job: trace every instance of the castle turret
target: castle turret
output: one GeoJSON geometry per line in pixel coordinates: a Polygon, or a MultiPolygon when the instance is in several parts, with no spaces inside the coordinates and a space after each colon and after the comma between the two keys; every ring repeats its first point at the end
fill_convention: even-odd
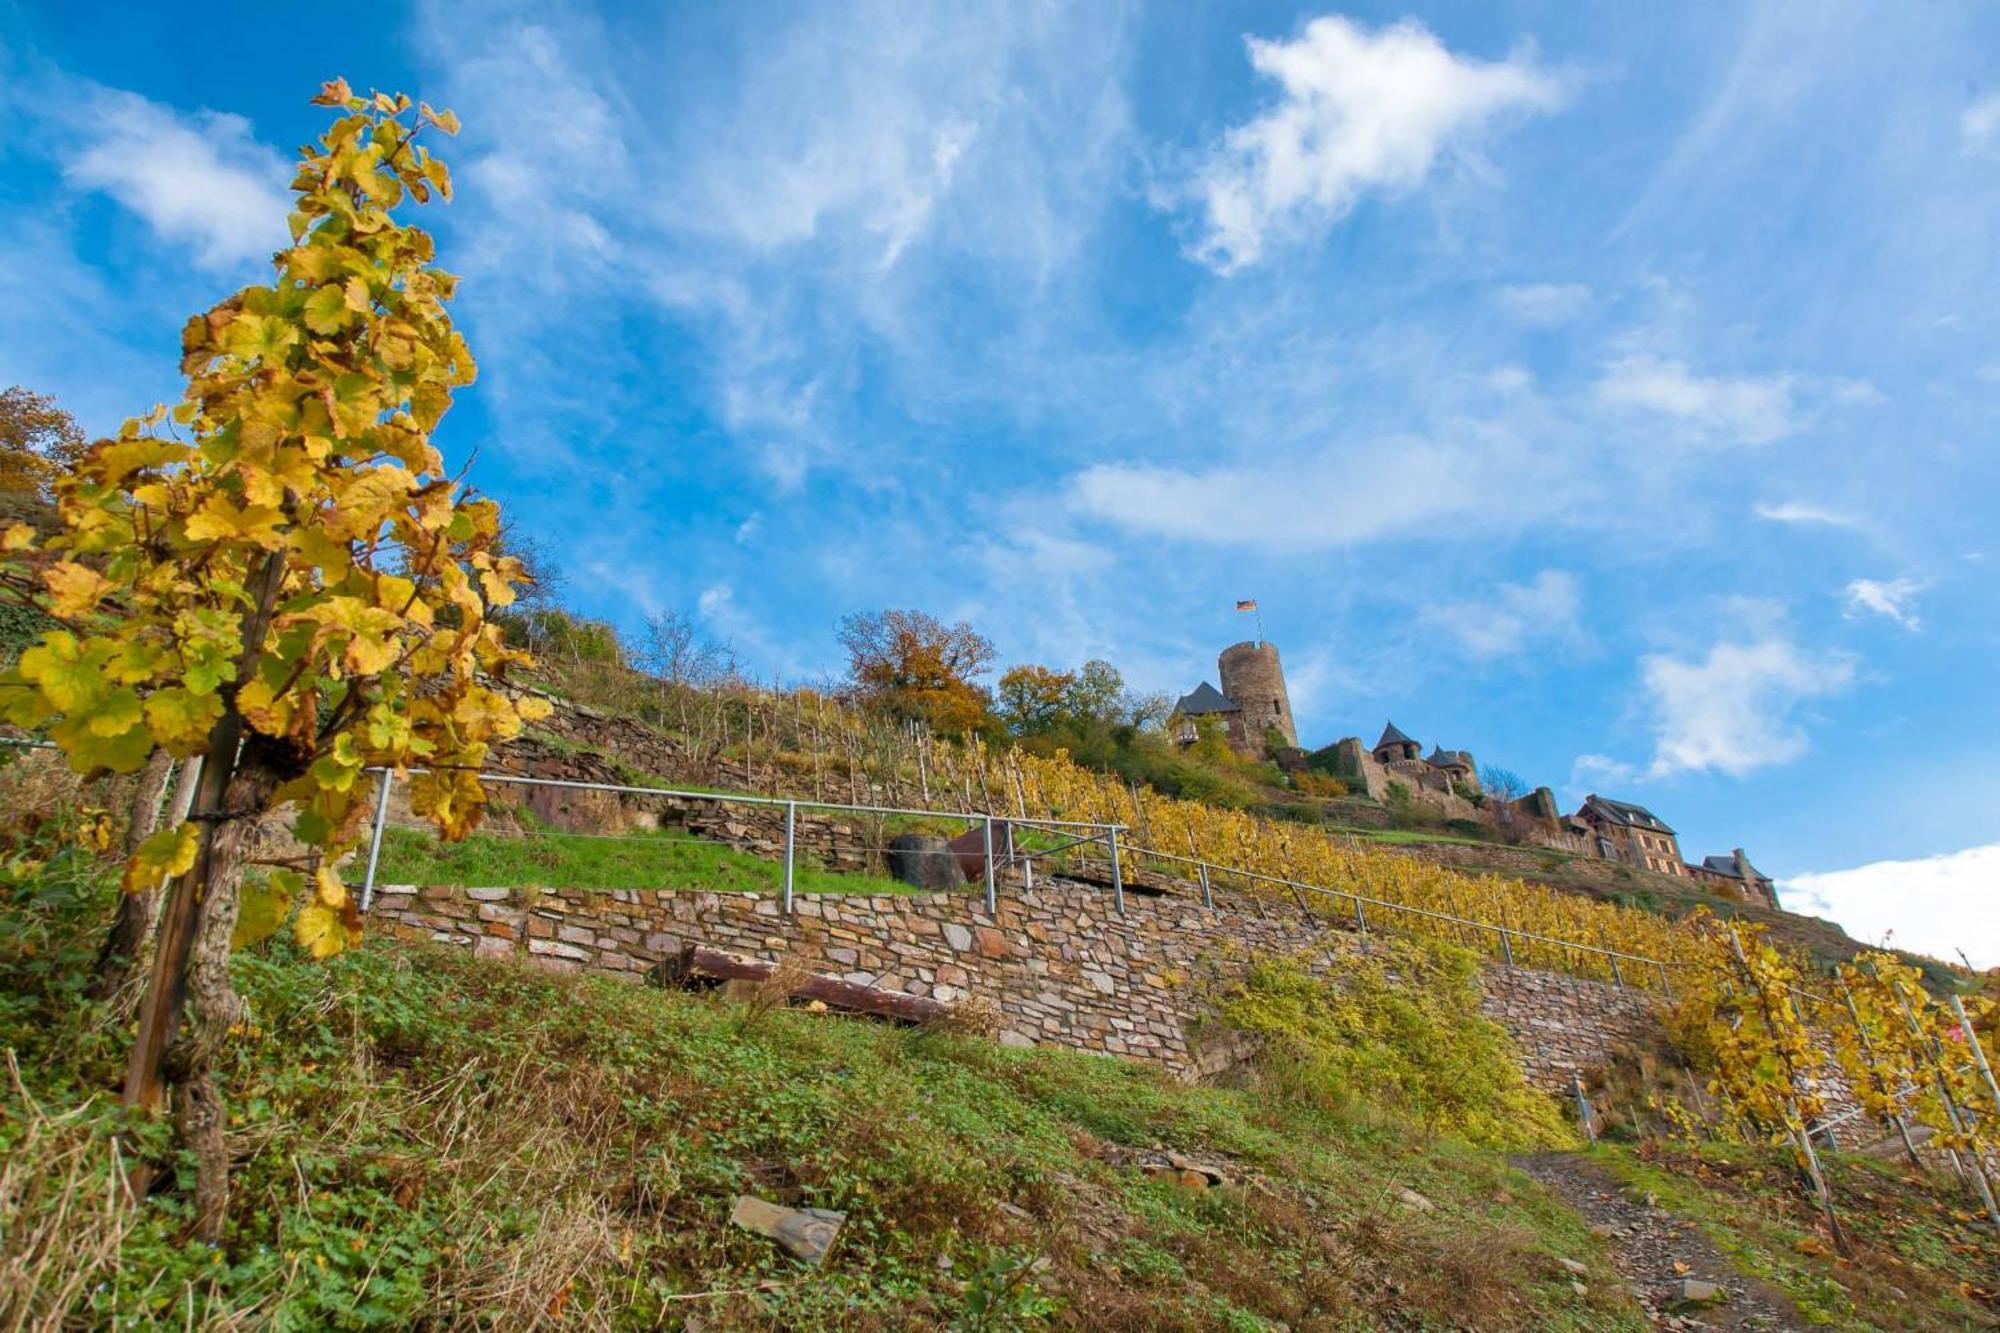
{"type": "Polygon", "coordinates": [[[1238,643],[1224,650],[1217,659],[1222,693],[1242,711],[1231,723],[1233,739],[1240,750],[1261,756],[1267,755],[1266,733],[1273,729],[1283,736],[1285,746],[1296,747],[1298,742],[1277,647],[1267,642],[1258,641],[1238,643]]]}

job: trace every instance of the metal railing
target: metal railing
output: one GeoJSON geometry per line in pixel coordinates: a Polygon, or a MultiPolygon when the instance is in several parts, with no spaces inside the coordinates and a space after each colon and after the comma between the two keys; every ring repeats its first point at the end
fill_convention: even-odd
{"type": "MultiPolygon", "coordinates": [[[[780,895],[783,913],[794,915],[797,859],[797,817],[800,809],[878,817],[907,817],[962,822],[980,828],[983,893],[986,916],[996,914],[999,876],[1017,866],[1021,867],[1028,887],[1032,888],[1033,858],[1073,847],[1104,843],[1110,861],[1116,910],[1123,916],[1125,908],[1118,837],[1126,826],[1101,822],[1016,817],[977,812],[896,807],[806,799],[552,779],[509,774],[480,773],[481,784],[544,787],[780,809],[784,811],[780,895]],[[1054,849],[1024,850],[1015,845],[1015,828],[1048,830],[1069,839],[1054,849]],[[996,825],[1005,827],[1005,845],[996,842],[996,825]]],[[[372,907],[396,770],[378,767],[364,770],[378,775],[378,790],[360,904],[364,913],[372,907]]],[[[430,770],[412,767],[401,772],[412,777],[430,770]]],[[[947,852],[955,864],[959,853],[947,852]]]]}

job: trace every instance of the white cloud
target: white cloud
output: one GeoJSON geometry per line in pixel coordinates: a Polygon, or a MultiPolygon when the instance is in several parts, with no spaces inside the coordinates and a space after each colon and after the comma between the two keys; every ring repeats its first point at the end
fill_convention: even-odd
{"type": "Polygon", "coordinates": [[[1474,516],[1492,493],[1480,480],[1489,473],[1480,455],[1422,440],[1397,438],[1354,450],[1334,450],[1274,463],[1243,464],[1196,471],[1137,462],[1093,464],[1075,477],[1071,490],[1074,505],[1084,513],[1113,521],[1130,531],[1210,544],[1259,546],[1279,550],[1311,549],[1410,533],[1429,520],[1474,516]]]}
{"type": "Polygon", "coordinates": [[[1823,525],[1844,528],[1859,528],[1863,526],[1857,518],[1844,513],[1807,502],[1787,501],[1777,503],[1759,502],[1752,508],[1756,516],[1769,521],[1795,525],[1823,525]]]}
{"type": "Polygon", "coordinates": [[[2000,92],[1976,100],[1963,110],[1960,120],[1961,142],[1966,152],[1978,154],[1989,153],[2000,147],[2000,92]]]}
{"type": "Polygon", "coordinates": [[[1599,400],[1611,406],[1650,412],[1682,420],[1700,430],[1752,444],[1766,443],[1796,432],[1803,424],[1794,400],[1794,380],[1792,376],[1744,377],[1702,376],[1691,372],[1685,362],[1642,355],[1623,358],[1609,365],[1596,388],[1599,400]]]}
{"type": "Polygon", "coordinates": [[[1535,639],[1575,637],[1578,633],[1577,616],[1580,600],[1578,580],[1566,571],[1544,570],[1526,584],[1501,584],[1487,600],[1452,603],[1425,609],[1423,619],[1453,635],[1472,657],[1483,659],[1519,654],[1535,639]]]}
{"type": "Polygon", "coordinates": [[[1846,585],[1844,614],[1851,617],[1866,613],[1883,616],[1912,631],[1918,630],[1922,625],[1913,607],[1914,595],[1925,586],[1913,579],[1899,578],[1884,581],[1858,578],[1846,585]]]}
{"type": "Polygon", "coordinates": [[[99,88],[72,121],[83,132],[83,142],[64,159],[64,178],[75,186],[104,192],[144,219],[164,239],[191,246],[198,265],[222,270],[270,255],[286,243],[287,185],[291,173],[285,157],[255,140],[249,122],[237,115],[205,111],[186,116],[133,93],[99,88]]]}
{"type": "Polygon", "coordinates": [[[1546,328],[1556,327],[1578,318],[1588,310],[1592,299],[1591,288],[1581,283],[1555,284],[1545,283],[1503,287],[1496,296],[1503,312],[1515,322],[1529,327],[1546,328]]]}
{"type": "Polygon", "coordinates": [[[1496,63],[1461,57],[1449,51],[1427,27],[1408,19],[1374,32],[1337,15],[1314,19],[1294,42],[1245,39],[1253,68],[1280,84],[1281,100],[1265,113],[1231,130],[1189,190],[1205,209],[1205,232],[1193,248],[1194,257],[1220,272],[1231,273],[1258,262],[1270,241],[1325,227],[1342,218],[1369,189],[1400,194],[1423,183],[1440,154],[1470,138],[1506,113],[1552,111],[1564,101],[1562,83],[1521,50],[1496,63]]]}
{"type": "Polygon", "coordinates": [[[2000,843],[1922,859],[1878,862],[1839,871],[1805,874],[1777,883],[1781,901],[1789,911],[1829,916],[1866,943],[1885,943],[1952,961],[1961,948],[1978,968],[2000,967],[2000,896],[1991,891],[2000,878],[2000,843]]]}
{"type": "Polygon", "coordinates": [[[1642,659],[1642,675],[1653,714],[1657,745],[1649,776],[1713,770],[1739,777],[1757,768],[1789,762],[1805,753],[1809,742],[1793,717],[1802,702],[1844,690],[1856,674],[1853,659],[1841,654],[1810,655],[1782,638],[1770,637],[1746,644],[1716,643],[1702,661],[1683,661],[1661,654],[1642,659]]]}

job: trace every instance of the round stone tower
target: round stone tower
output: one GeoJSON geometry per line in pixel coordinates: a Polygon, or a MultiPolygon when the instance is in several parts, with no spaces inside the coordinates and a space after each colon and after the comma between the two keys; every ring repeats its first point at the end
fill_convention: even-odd
{"type": "Polygon", "coordinates": [[[1219,654],[1218,667],[1222,692],[1240,708],[1241,748],[1261,756],[1267,752],[1266,732],[1273,727],[1283,735],[1287,746],[1297,747],[1297,737],[1277,648],[1268,642],[1255,641],[1235,644],[1219,654]]]}

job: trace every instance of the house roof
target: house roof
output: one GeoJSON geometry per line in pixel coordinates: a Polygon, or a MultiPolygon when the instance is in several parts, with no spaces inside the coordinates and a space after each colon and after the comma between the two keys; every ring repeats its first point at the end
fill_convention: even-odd
{"type": "Polygon", "coordinates": [[[1445,750],[1441,747],[1434,747],[1433,753],[1425,761],[1432,766],[1443,768],[1455,766],[1470,769],[1470,756],[1465,751],[1445,750]]]}
{"type": "Polygon", "coordinates": [[[1403,744],[1416,745],[1414,739],[1408,736],[1395,726],[1394,721],[1389,721],[1385,727],[1381,737],[1373,748],[1378,750],[1386,746],[1403,744]]]}
{"type": "Polygon", "coordinates": [[[1592,794],[1588,797],[1580,814],[1593,811],[1609,822],[1672,835],[1675,831],[1645,807],[1592,794]]]}
{"type": "Polygon", "coordinates": [[[1240,707],[1207,682],[1202,682],[1192,691],[1181,697],[1175,707],[1175,713],[1190,716],[1211,713],[1240,711],[1240,707]]]}
{"type": "MultiPolygon", "coordinates": [[[[1731,855],[1720,856],[1710,855],[1703,858],[1703,867],[1712,872],[1735,878],[1740,878],[1735,857],[1731,855]]],[[[1769,877],[1748,863],[1746,858],[1744,863],[1753,878],[1766,881],[1769,877]]]]}

